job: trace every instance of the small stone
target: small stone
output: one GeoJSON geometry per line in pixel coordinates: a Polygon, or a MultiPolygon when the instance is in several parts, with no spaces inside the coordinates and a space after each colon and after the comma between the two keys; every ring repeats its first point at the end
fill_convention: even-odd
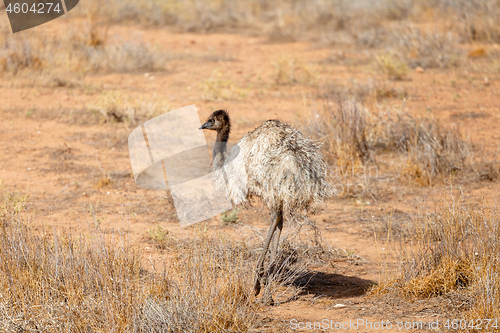
{"type": "Polygon", "coordinates": [[[338,303],[340,304],[337,304],[333,307],[338,308],[343,308],[347,306],[343,304],[338,303]]]}
{"type": "Polygon", "coordinates": [[[418,66],[415,68],[415,72],[418,73],[424,73],[424,69],[422,67],[418,66]]]}
{"type": "Polygon", "coordinates": [[[490,82],[488,78],[486,77],[484,77],[484,84],[485,86],[489,86],[490,84],[490,82]]]}

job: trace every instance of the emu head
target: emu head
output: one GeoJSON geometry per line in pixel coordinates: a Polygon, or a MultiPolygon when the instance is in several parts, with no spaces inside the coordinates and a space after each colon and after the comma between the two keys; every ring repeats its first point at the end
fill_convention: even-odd
{"type": "Polygon", "coordinates": [[[200,128],[201,129],[206,129],[220,131],[223,129],[229,130],[230,125],[230,121],[228,113],[224,110],[217,110],[210,115],[208,119],[200,128]]]}

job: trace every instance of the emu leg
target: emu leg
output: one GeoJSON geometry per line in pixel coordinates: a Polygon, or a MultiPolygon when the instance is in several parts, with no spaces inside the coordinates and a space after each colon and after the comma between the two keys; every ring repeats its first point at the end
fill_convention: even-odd
{"type": "Polygon", "coordinates": [[[264,245],[263,249],[257,262],[255,279],[254,280],[254,290],[256,297],[260,293],[261,287],[261,280],[264,274],[264,262],[266,254],[269,248],[270,243],[274,233],[280,220],[279,216],[280,216],[279,212],[272,210],[271,213],[271,226],[268,232],[264,245]]]}
{"type": "Polygon", "coordinates": [[[278,267],[279,255],[279,244],[280,236],[283,226],[283,218],[281,210],[277,212],[277,216],[276,218],[278,222],[272,238],[271,252],[269,266],[265,274],[265,286],[264,293],[261,299],[261,303],[265,305],[275,305],[272,294],[268,287],[273,278],[276,273],[278,267]]]}
{"type": "Polygon", "coordinates": [[[271,250],[271,264],[273,267],[276,263],[277,258],[279,250],[279,245],[280,235],[282,231],[283,225],[283,217],[281,209],[278,213],[278,222],[277,227],[274,233],[272,243],[273,241],[273,244],[271,250]]]}

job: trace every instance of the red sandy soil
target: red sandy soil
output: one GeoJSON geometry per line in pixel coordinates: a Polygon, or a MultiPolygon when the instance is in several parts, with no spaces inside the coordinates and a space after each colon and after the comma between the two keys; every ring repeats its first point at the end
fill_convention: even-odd
{"type": "MultiPolygon", "coordinates": [[[[143,190],[137,187],[131,173],[127,143],[128,135],[138,124],[116,123],[98,124],[89,109],[103,92],[119,92],[133,100],[155,99],[168,102],[172,109],[196,103],[202,121],[214,110],[222,108],[229,110],[234,121],[233,141],[269,118],[276,118],[299,127],[310,114],[306,99],[322,103],[316,96],[317,86],[328,83],[341,85],[353,79],[362,83],[371,78],[394,88],[406,91],[406,109],[416,115],[431,115],[445,124],[457,124],[476,144],[483,145],[486,152],[497,152],[500,141],[500,107],[499,103],[500,71],[488,57],[469,59],[467,65],[445,70],[427,70],[422,73],[412,72],[408,80],[395,82],[380,77],[373,71],[370,61],[375,51],[335,46],[326,47],[307,43],[268,43],[265,38],[224,34],[178,34],[163,30],[134,27],[112,27],[109,34],[127,36],[138,31],[144,40],[171,56],[165,72],[125,74],[89,75],[82,79],[66,78],[71,84],[60,86],[33,82],[32,77],[1,76],[2,102],[0,106],[0,180],[13,192],[29,196],[28,207],[32,222],[48,229],[66,228],[76,233],[91,233],[96,229],[96,219],[104,233],[125,232],[141,250],[146,264],[168,262],[168,254],[157,249],[146,237],[148,230],[161,226],[176,239],[189,239],[200,228],[233,237],[256,237],[253,228],[267,230],[269,215],[258,201],[240,211],[240,225],[224,226],[217,217],[197,225],[181,228],[164,191],[143,190]],[[282,56],[299,60],[314,73],[314,83],[281,86],[274,84],[274,63],[282,56]],[[245,94],[226,101],[203,101],[201,84],[216,69],[220,69],[224,76],[245,94]],[[96,185],[107,174],[112,182],[103,188],[96,185]],[[332,55],[340,55],[337,60],[324,61],[332,55]]],[[[423,321],[448,319],[442,309],[444,299],[405,301],[374,297],[366,294],[366,287],[392,275],[398,264],[397,243],[375,235],[373,224],[391,214],[396,219],[406,219],[421,207],[432,207],[448,195],[444,184],[427,187],[413,187],[395,180],[384,187],[382,194],[362,199],[350,198],[331,200],[319,215],[312,216],[328,245],[354,253],[362,259],[336,262],[317,268],[319,276],[298,299],[276,306],[263,309],[263,316],[269,318],[269,325],[260,329],[274,331],[273,326],[285,322],[284,330],[290,330],[288,323],[293,318],[303,322],[326,319],[341,322],[359,319],[375,321],[423,321]]],[[[471,200],[481,201],[483,196],[490,205],[498,199],[498,180],[462,184],[464,195],[471,200]]],[[[64,22],[46,26],[47,32],[64,31],[64,22]]],[[[381,101],[380,105],[401,106],[401,100],[394,98],[381,101]]],[[[356,331],[382,331],[361,326],[356,331]]],[[[205,133],[207,140],[214,140],[213,133],[205,133]]],[[[478,46],[464,45],[467,50],[478,46]]]]}

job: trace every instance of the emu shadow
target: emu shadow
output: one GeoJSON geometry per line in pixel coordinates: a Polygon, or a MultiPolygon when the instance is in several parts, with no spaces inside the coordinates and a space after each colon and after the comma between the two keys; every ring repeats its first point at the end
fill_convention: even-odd
{"type": "Polygon", "coordinates": [[[332,298],[345,298],[364,295],[375,282],[370,280],[364,279],[354,276],[348,276],[339,274],[316,271],[309,271],[295,278],[290,284],[303,290],[296,295],[298,296],[308,295],[311,294],[317,296],[324,296],[332,298]]]}

